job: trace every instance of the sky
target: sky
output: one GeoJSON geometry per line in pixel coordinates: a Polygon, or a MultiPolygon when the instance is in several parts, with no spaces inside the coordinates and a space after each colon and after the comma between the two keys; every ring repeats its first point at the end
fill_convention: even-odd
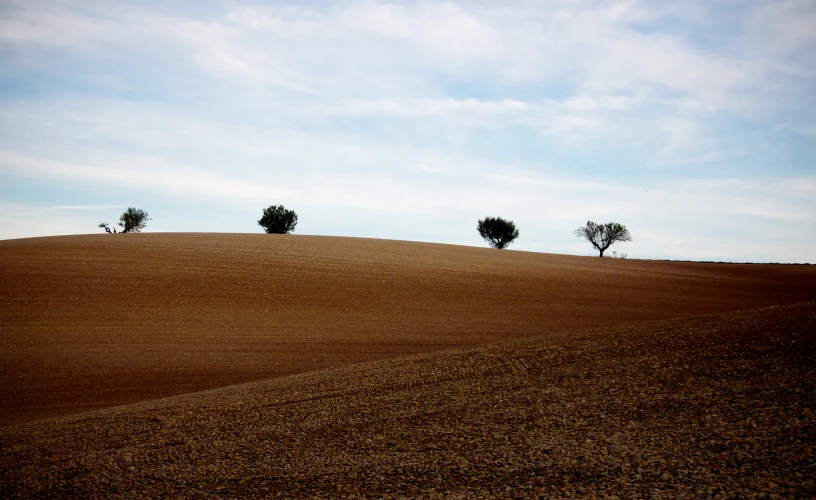
{"type": "Polygon", "coordinates": [[[465,1],[455,2],[309,1],[294,2],[192,1],[3,0],[0,4],[0,239],[102,232],[99,222],[115,223],[127,207],[143,208],[152,218],[145,231],[263,233],[257,222],[266,206],[281,204],[299,214],[296,234],[366,237],[486,246],[476,231],[477,219],[495,215],[514,221],[521,234],[510,250],[596,256],[597,252],[573,233],[588,221],[624,223],[634,239],[610,248],[631,258],[760,262],[816,262],[816,3],[811,0],[633,1],[465,1]]]}

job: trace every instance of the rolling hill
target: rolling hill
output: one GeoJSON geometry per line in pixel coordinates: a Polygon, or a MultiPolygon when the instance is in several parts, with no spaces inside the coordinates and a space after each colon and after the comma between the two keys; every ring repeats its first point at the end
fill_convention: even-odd
{"type": "Polygon", "coordinates": [[[791,266],[703,264],[591,258],[396,241],[291,235],[197,234],[146,234],[71,236],[0,241],[0,425],[9,425],[230,385],[396,357],[543,336],[816,300],[816,266],[791,266]]]}

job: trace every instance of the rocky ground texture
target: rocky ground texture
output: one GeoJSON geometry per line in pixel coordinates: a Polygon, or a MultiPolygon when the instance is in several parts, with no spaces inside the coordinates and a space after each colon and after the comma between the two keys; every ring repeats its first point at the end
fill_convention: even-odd
{"type": "Polygon", "coordinates": [[[816,493],[816,362],[816,302],[743,312],[591,330],[382,361],[291,376],[0,429],[0,496],[7,498],[101,497],[112,498],[491,498],[813,498],[816,493]]]}

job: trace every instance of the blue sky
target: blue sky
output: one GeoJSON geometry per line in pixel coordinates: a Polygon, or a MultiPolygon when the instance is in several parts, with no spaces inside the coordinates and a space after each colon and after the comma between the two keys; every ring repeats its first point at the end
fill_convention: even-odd
{"type": "Polygon", "coordinates": [[[480,216],[501,216],[515,221],[522,234],[510,249],[594,256],[591,246],[572,233],[588,220],[625,223],[635,241],[612,248],[631,257],[744,261],[816,262],[816,24],[816,5],[811,0],[690,2],[613,1],[399,2],[150,2],[5,0],[0,8],[0,239],[98,232],[99,221],[115,222],[128,205],[144,209],[153,217],[148,232],[262,232],[257,222],[264,207],[281,203],[300,215],[296,233],[386,238],[485,246],[474,228],[480,216]]]}

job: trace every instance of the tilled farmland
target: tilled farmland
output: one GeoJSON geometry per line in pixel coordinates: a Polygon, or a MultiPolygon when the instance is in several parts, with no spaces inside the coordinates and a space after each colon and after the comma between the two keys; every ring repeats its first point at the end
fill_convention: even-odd
{"type": "Polygon", "coordinates": [[[816,415],[814,347],[815,302],[799,305],[550,336],[383,361],[287,377],[5,428],[0,435],[0,493],[7,497],[212,498],[406,498],[545,498],[613,496],[632,498],[812,498],[816,473],[816,415]]]}
{"type": "Polygon", "coordinates": [[[491,497],[632,497],[811,498],[814,494],[814,337],[816,317],[816,266],[705,264],[588,258],[407,242],[323,237],[210,234],[133,234],[0,241],[0,496],[5,497],[491,497]]]}
{"type": "Polygon", "coordinates": [[[557,333],[816,300],[816,266],[776,266],[680,263],[580,257],[409,242],[291,235],[173,234],[138,234],[73,236],[0,241],[0,426],[292,374],[414,354],[557,333]]]}

